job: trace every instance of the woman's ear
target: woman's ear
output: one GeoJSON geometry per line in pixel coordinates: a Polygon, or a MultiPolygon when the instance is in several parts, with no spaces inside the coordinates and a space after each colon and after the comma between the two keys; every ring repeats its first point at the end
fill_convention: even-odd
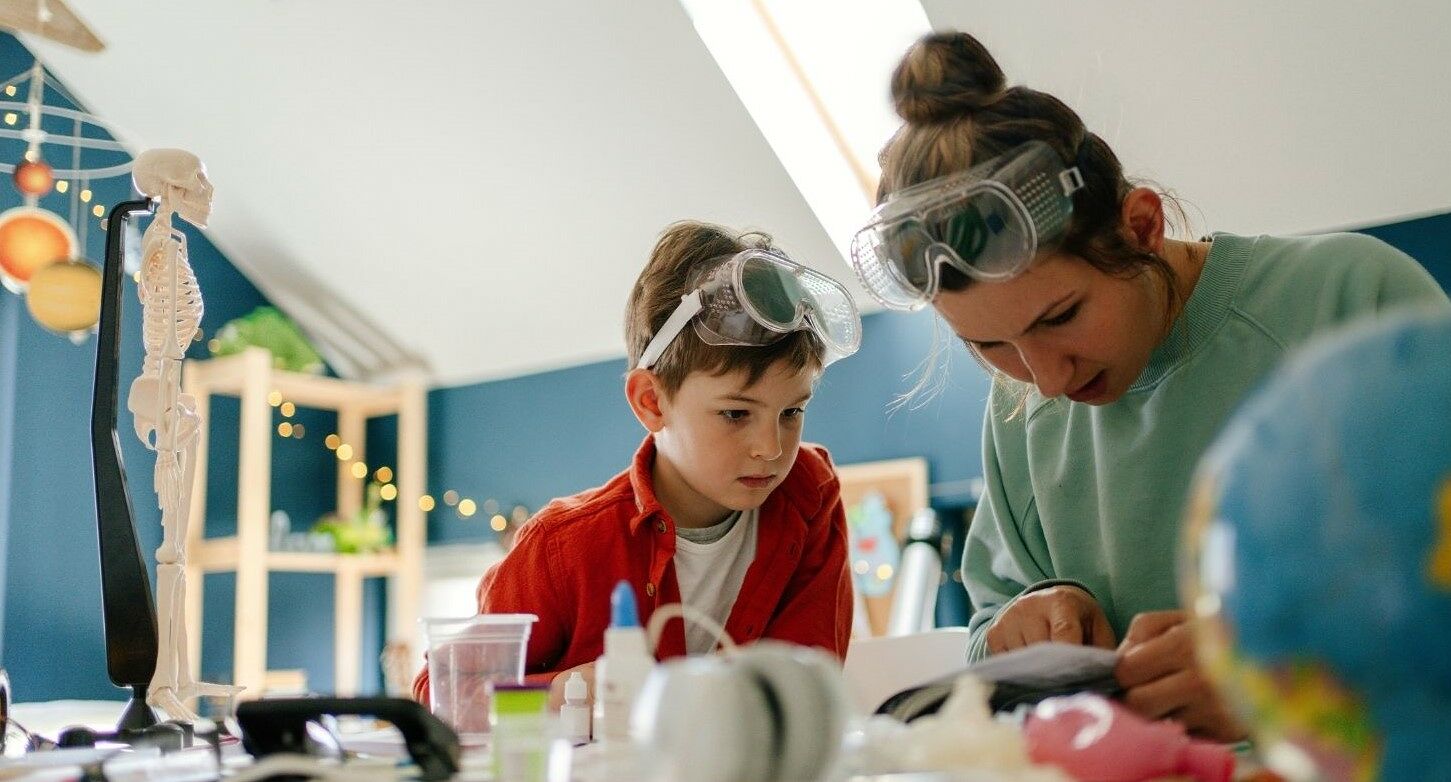
{"type": "Polygon", "coordinates": [[[1162,198],[1156,191],[1145,187],[1138,187],[1133,189],[1125,196],[1121,211],[1121,226],[1127,237],[1137,248],[1156,254],[1161,254],[1165,237],[1165,221],[1162,198]]]}
{"type": "Polygon", "coordinates": [[[625,391],[628,403],[637,418],[646,429],[654,434],[658,432],[665,426],[665,406],[667,402],[663,384],[656,374],[646,369],[633,369],[626,376],[625,391]]]}

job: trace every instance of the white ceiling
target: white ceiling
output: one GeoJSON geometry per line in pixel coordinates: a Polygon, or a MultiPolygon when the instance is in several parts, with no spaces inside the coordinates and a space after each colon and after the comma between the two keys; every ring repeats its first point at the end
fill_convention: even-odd
{"type": "MultiPolygon", "coordinates": [[[[201,154],[218,189],[210,236],[265,293],[334,345],[330,357],[349,375],[396,369],[402,353],[417,356],[440,385],[502,377],[620,355],[622,303],[660,228],[675,219],[696,218],[770,230],[791,253],[839,276],[850,276],[843,260],[705,48],[677,0],[414,0],[155,0],[146,4],[68,0],[110,46],[102,55],[86,55],[26,39],[92,110],[116,124],[133,147],[180,146],[201,154]],[[392,339],[398,350],[362,348],[392,339]]],[[[1405,1],[1376,8],[1349,0],[1258,2],[925,0],[932,25],[972,30],[998,54],[1011,80],[1058,93],[1119,151],[1129,170],[1171,186],[1204,214],[1204,228],[1240,231],[1302,231],[1361,225],[1451,209],[1451,99],[1451,3],[1405,1]]],[[[860,86],[877,100],[887,89],[882,81],[860,86]]]]}
{"type": "Polygon", "coordinates": [[[115,123],[135,147],[180,146],[204,158],[217,193],[209,235],[273,300],[293,311],[324,302],[312,282],[423,358],[437,383],[450,384],[568,365],[622,354],[622,313],[629,288],[662,227],[677,219],[696,218],[769,230],[795,257],[849,275],[838,254],[718,70],[676,0],[480,2],[322,0],[116,3],[111,0],[69,0],[109,45],[94,57],[40,44],[44,58],[94,112],[115,123]],[[295,302],[298,277],[306,298],[295,302]]]}
{"type": "Polygon", "coordinates": [[[1011,83],[1021,83],[1059,95],[1118,152],[1129,174],[1147,177],[1174,190],[1203,213],[1202,228],[1243,232],[1302,232],[1364,226],[1451,209],[1451,4],[1441,0],[1401,0],[1377,5],[1354,0],[1113,0],[1109,2],[1058,2],[1054,0],[922,0],[933,28],[971,30],[994,52],[1011,83]]]}

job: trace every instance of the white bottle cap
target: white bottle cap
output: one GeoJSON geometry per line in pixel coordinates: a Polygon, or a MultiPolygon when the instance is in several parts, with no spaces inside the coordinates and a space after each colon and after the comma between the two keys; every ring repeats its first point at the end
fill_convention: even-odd
{"type": "Polygon", "coordinates": [[[588,698],[588,685],[579,671],[573,671],[568,678],[564,687],[564,698],[566,703],[577,704],[583,704],[588,698]]]}

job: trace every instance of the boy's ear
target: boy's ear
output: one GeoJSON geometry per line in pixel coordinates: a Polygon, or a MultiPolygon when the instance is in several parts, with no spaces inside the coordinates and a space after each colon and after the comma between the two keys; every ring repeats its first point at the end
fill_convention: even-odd
{"type": "Polygon", "coordinates": [[[659,377],[648,369],[633,369],[626,376],[625,391],[628,403],[640,423],[651,433],[656,433],[663,429],[665,424],[664,406],[666,402],[664,387],[659,377]]]}
{"type": "Polygon", "coordinates": [[[1162,197],[1155,191],[1145,187],[1138,187],[1131,190],[1124,198],[1121,213],[1122,227],[1134,245],[1143,250],[1157,254],[1162,252],[1165,235],[1165,220],[1162,197]]]}

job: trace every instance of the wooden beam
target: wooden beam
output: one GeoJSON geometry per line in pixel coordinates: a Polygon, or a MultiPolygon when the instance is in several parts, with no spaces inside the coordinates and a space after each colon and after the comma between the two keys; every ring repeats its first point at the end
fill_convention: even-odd
{"type": "Polygon", "coordinates": [[[266,647],[268,631],[268,583],[267,564],[270,500],[272,409],[267,399],[271,386],[269,353],[249,350],[243,354],[246,378],[242,390],[238,482],[236,606],[234,625],[234,683],[248,688],[243,697],[260,697],[266,673],[266,647]]]}
{"type": "Polygon", "coordinates": [[[352,474],[351,467],[354,462],[361,461],[366,464],[366,417],[353,408],[344,406],[338,410],[338,434],[342,443],[348,446],[351,451],[350,459],[337,461],[336,500],[336,512],[341,519],[350,519],[362,509],[364,489],[367,478],[359,479],[352,474]]]}
{"type": "Polygon", "coordinates": [[[753,0],[752,4],[772,40],[782,55],[824,126],[835,147],[855,176],[869,204],[875,204],[878,181],[867,170],[859,160],[792,49],[763,0],[753,0]]]}
{"type": "Polygon", "coordinates": [[[338,696],[347,697],[357,693],[359,685],[363,604],[362,575],[344,559],[345,564],[339,567],[335,580],[334,606],[335,610],[335,638],[334,642],[335,692],[338,696]]]}
{"type": "Polygon", "coordinates": [[[427,393],[421,382],[414,379],[401,387],[401,403],[398,415],[398,454],[396,520],[396,547],[399,561],[395,576],[390,580],[389,641],[407,642],[412,652],[421,648],[417,620],[421,605],[421,587],[424,549],[426,542],[426,518],[418,500],[427,492],[427,393]]]}

